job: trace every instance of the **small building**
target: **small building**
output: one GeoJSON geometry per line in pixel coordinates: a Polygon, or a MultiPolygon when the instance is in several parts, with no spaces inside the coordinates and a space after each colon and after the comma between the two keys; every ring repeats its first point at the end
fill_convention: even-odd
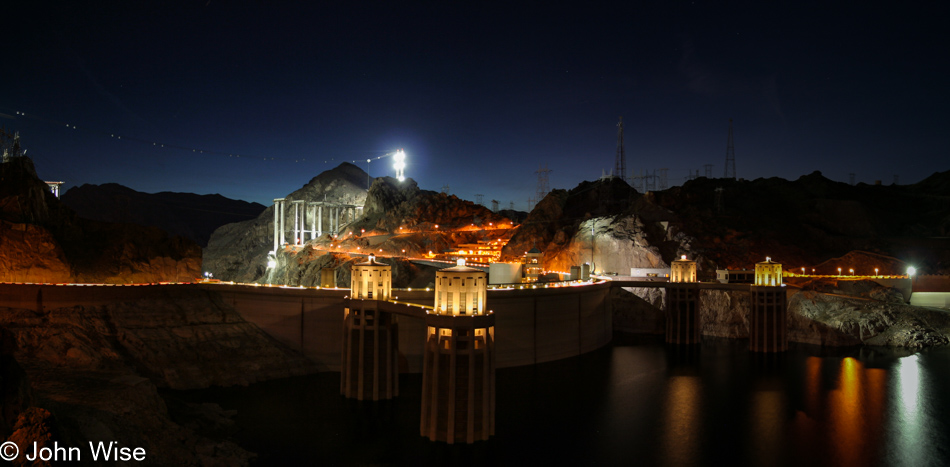
{"type": "Polygon", "coordinates": [[[524,264],[525,282],[536,282],[543,273],[543,254],[537,247],[533,247],[532,249],[526,252],[523,258],[524,264]]]}
{"type": "Polygon", "coordinates": [[[671,272],[671,268],[630,268],[630,276],[637,278],[647,278],[652,280],[657,279],[669,279],[671,272]]]}
{"type": "Polygon", "coordinates": [[[729,283],[752,284],[754,280],[755,271],[750,269],[740,269],[736,270],[724,269],[717,269],[716,273],[717,275],[717,281],[721,283],[729,283]]]}

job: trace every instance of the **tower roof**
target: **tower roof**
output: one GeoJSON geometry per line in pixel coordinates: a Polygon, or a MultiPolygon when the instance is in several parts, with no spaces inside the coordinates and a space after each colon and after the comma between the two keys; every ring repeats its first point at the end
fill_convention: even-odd
{"type": "Polygon", "coordinates": [[[542,253],[536,246],[527,252],[528,253],[534,254],[538,254],[542,253]]]}
{"type": "Polygon", "coordinates": [[[464,259],[459,259],[457,265],[448,268],[440,269],[439,272],[478,272],[483,273],[485,272],[479,269],[466,266],[464,259]]]}
{"type": "Polygon", "coordinates": [[[376,256],[372,254],[368,256],[367,261],[355,264],[358,266],[390,266],[389,264],[378,262],[376,260],[376,256]]]}

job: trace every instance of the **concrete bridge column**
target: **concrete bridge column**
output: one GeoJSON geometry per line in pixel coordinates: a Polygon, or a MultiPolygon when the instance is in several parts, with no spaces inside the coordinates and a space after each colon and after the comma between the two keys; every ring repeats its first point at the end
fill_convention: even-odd
{"type": "Polygon", "coordinates": [[[318,212],[317,217],[317,228],[318,236],[322,236],[323,235],[322,224],[323,212],[322,214],[323,206],[321,205],[317,207],[318,212]]]}
{"type": "Polygon", "coordinates": [[[316,215],[317,211],[316,207],[313,203],[309,203],[307,208],[312,210],[310,220],[311,218],[311,232],[310,230],[311,239],[317,239],[316,220],[316,215]]]}
{"type": "Polygon", "coordinates": [[[274,235],[274,252],[278,251],[280,244],[281,239],[278,233],[280,230],[280,213],[282,209],[283,198],[274,199],[274,227],[273,231],[274,235]]]}
{"type": "Polygon", "coordinates": [[[286,243],[285,236],[285,217],[284,200],[281,200],[280,217],[280,244],[281,246],[286,243]]]}
{"type": "Polygon", "coordinates": [[[299,227],[299,204],[296,200],[292,202],[295,213],[294,211],[293,240],[294,240],[293,244],[295,245],[299,243],[300,236],[299,227]]]}

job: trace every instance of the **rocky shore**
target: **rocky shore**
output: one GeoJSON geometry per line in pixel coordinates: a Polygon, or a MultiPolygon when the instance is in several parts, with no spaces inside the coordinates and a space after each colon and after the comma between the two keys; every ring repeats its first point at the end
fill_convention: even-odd
{"type": "Polygon", "coordinates": [[[19,444],[22,453],[34,441],[86,447],[89,441],[115,441],[124,446],[143,447],[148,455],[142,465],[246,465],[254,456],[228,440],[226,434],[231,415],[212,405],[179,408],[178,412],[193,413],[189,422],[178,423],[172,418],[166,401],[159,393],[159,388],[189,389],[246,384],[315,372],[313,367],[305,358],[283,347],[257,327],[245,321],[215,294],[192,286],[154,286],[142,298],[127,300],[95,299],[68,307],[0,308],[0,318],[4,347],[2,377],[4,390],[0,435],[19,444]],[[217,436],[210,436],[200,427],[210,425],[218,427],[217,436]]]}

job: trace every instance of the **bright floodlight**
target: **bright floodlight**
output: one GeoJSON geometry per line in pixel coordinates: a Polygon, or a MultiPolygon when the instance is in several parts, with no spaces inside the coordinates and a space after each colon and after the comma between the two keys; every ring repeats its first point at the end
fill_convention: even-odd
{"type": "Polygon", "coordinates": [[[401,149],[394,154],[394,166],[393,166],[396,171],[396,177],[400,182],[404,180],[405,157],[406,157],[404,151],[401,149]]]}
{"type": "Polygon", "coordinates": [[[914,276],[916,273],[916,268],[911,266],[912,267],[908,267],[907,272],[908,276],[914,276]]]}

